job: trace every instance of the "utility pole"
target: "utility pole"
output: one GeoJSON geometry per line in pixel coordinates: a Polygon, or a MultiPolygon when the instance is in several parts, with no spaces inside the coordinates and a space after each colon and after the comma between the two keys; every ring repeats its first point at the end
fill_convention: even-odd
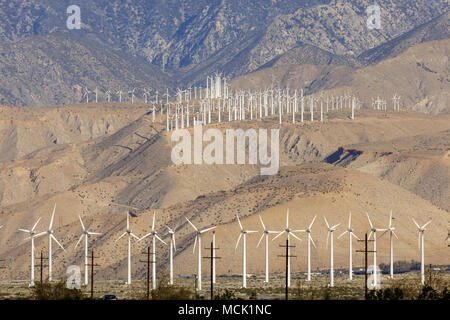
{"type": "MultiPolygon", "coordinates": [[[[365,255],[365,283],[364,287],[365,291],[365,299],[369,298],[368,297],[368,283],[367,285],[368,277],[368,254],[369,252],[374,253],[375,251],[373,250],[369,251],[368,248],[368,241],[372,242],[375,240],[368,240],[368,236],[366,232],[365,235],[365,239],[363,240],[356,240],[359,242],[364,242],[364,250],[356,250],[356,252],[364,253],[365,255]]],[[[377,270],[373,270],[372,272],[377,272],[377,270]]]]}
{"type": "Polygon", "coordinates": [[[44,267],[48,267],[48,265],[44,265],[43,262],[43,260],[48,260],[48,258],[43,256],[43,251],[41,250],[39,259],[40,261],[39,265],[34,266],[37,267],[40,269],[40,282],[42,285],[43,281],[43,271],[44,267]]]}
{"type": "Polygon", "coordinates": [[[288,282],[289,268],[289,258],[292,257],[297,257],[294,255],[290,255],[289,252],[289,248],[295,248],[295,246],[291,246],[289,245],[289,241],[290,240],[286,239],[286,245],[279,245],[279,247],[286,248],[286,250],[285,255],[278,255],[278,257],[285,257],[286,270],[285,281],[285,300],[288,300],[289,290],[288,282]]]}
{"type": "MultiPolygon", "coordinates": [[[[94,250],[92,250],[91,253],[91,263],[87,265],[91,267],[91,299],[93,299],[94,287],[94,267],[101,266],[99,265],[94,263],[94,250]]],[[[96,256],[95,258],[97,258],[96,256]]]]}
{"type": "Polygon", "coordinates": [[[147,255],[147,260],[140,260],[141,263],[145,263],[147,267],[147,280],[146,278],[147,284],[147,289],[146,296],[148,301],[150,298],[150,265],[154,263],[154,261],[150,259],[150,258],[152,254],[150,247],[150,245],[147,249],[147,251],[142,253],[147,255]]]}
{"type": "Polygon", "coordinates": [[[212,240],[210,248],[204,248],[206,249],[210,249],[210,256],[202,257],[205,259],[210,259],[211,262],[210,267],[211,276],[210,287],[210,292],[211,300],[215,299],[214,298],[214,263],[215,259],[219,259],[222,257],[217,257],[214,253],[214,251],[220,249],[214,247],[214,243],[212,240]]]}

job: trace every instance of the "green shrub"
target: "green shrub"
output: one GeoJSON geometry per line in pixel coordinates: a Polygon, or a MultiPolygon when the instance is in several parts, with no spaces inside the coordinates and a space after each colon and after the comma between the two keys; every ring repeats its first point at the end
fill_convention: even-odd
{"type": "Polygon", "coordinates": [[[397,288],[388,288],[376,290],[370,290],[368,294],[368,300],[401,300],[404,296],[403,290],[400,288],[395,287],[397,288]]]}
{"type": "Polygon", "coordinates": [[[39,300],[80,300],[85,299],[85,297],[80,289],[67,289],[65,282],[61,282],[51,283],[47,282],[43,283],[37,282],[32,288],[32,294],[34,299],[39,300]]]}

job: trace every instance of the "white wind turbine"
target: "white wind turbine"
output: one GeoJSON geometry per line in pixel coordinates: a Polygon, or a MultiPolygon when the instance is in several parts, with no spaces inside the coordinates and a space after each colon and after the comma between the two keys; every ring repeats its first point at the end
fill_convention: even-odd
{"type": "Polygon", "coordinates": [[[153,215],[151,232],[147,234],[138,240],[140,241],[144,239],[149,236],[152,236],[152,289],[156,289],[156,239],[158,239],[162,243],[167,245],[167,243],[162,240],[157,234],[156,230],[155,229],[155,213],[154,211],[153,215]]]}
{"type": "Polygon", "coordinates": [[[170,236],[170,242],[169,246],[170,246],[169,265],[170,266],[169,271],[169,284],[172,285],[173,285],[173,254],[176,250],[175,231],[166,225],[167,229],[168,228],[170,236]]]}
{"type": "Polygon", "coordinates": [[[424,285],[424,232],[427,225],[431,223],[431,220],[430,220],[421,227],[419,225],[414,219],[412,219],[414,223],[417,227],[418,228],[418,232],[419,238],[418,238],[420,250],[421,260],[421,284],[424,285]]]}
{"type": "Polygon", "coordinates": [[[337,239],[339,239],[347,233],[349,234],[349,280],[352,280],[353,278],[352,258],[352,237],[354,237],[359,240],[359,238],[353,233],[353,229],[351,227],[351,213],[350,211],[349,216],[348,226],[347,230],[342,233],[337,239]]]}
{"type": "Polygon", "coordinates": [[[326,218],[324,217],[325,222],[328,230],[327,233],[327,237],[326,246],[328,246],[328,240],[330,240],[330,287],[334,287],[334,258],[333,245],[333,241],[334,235],[333,234],[336,229],[340,224],[340,223],[335,225],[331,227],[329,225],[326,218]],[[330,236],[331,233],[331,238],[330,236]]]}
{"type": "Polygon", "coordinates": [[[88,231],[85,227],[82,221],[81,216],[79,216],[79,218],[82,228],[83,231],[78,241],[75,246],[75,249],[84,237],[85,239],[85,243],[84,262],[84,285],[88,285],[88,236],[91,235],[101,235],[101,233],[93,232],[88,231]]]}
{"type": "Polygon", "coordinates": [[[186,219],[189,223],[194,229],[196,233],[195,238],[195,240],[193,248],[193,252],[195,252],[195,250],[197,242],[198,242],[198,251],[197,272],[197,290],[201,291],[201,281],[202,277],[201,272],[201,261],[202,257],[201,252],[201,235],[206,232],[216,228],[215,226],[201,230],[198,229],[190,220],[186,218],[186,219]]]}
{"type": "Polygon", "coordinates": [[[311,229],[314,222],[316,218],[316,216],[314,216],[314,217],[310,224],[306,230],[299,230],[299,232],[306,232],[308,236],[307,243],[307,281],[310,281],[311,279],[311,250],[310,243],[311,245],[311,242],[316,249],[316,246],[311,236],[311,229]]]}
{"type": "Polygon", "coordinates": [[[376,232],[379,231],[386,231],[387,229],[374,228],[374,227],[367,212],[366,213],[371,229],[371,231],[368,237],[369,240],[372,234],[373,234],[374,239],[373,254],[373,284],[376,285],[378,284],[377,279],[377,273],[378,269],[376,257],[376,232]]]}
{"type": "MultiPolygon", "coordinates": [[[[35,248],[34,243],[34,239],[47,233],[46,231],[36,234],[35,230],[41,218],[39,218],[30,230],[24,229],[17,229],[20,231],[28,233],[30,235],[25,240],[31,239],[31,254],[30,275],[30,282],[29,286],[34,286],[34,268],[35,270],[34,263],[34,254],[35,248]]],[[[0,230],[2,227],[4,226],[0,226],[0,230]]]]}
{"type": "Polygon", "coordinates": [[[279,231],[275,231],[267,230],[265,226],[261,217],[262,216],[259,216],[263,230],[263,232],[261,236],[257,245],[258,248],[263,238],[265,238],[265,281],[263,282],[269,282],[269,257],[268,259],[269,253],[269,234],[274,233],[279,233],[279,231]]]}
{"type": "Polygon", "coordinates": [[[242,225],[240,221],[239,217],[236,213],[237,220],[239,224],[240,228],[240,233],[236,243],[235,250],[236,250],[239,244],[239,242],[242,236],[243,241],[243,245],[242,266],[242,287],[245,288],[247,287],[246,282],[247,275],[246,270],[246,235],[249,233],[255,233],[258,231],[249,230],[245,230],[242,225]]]}
{"type": "Polygon", "coordinates": [[[127,222],[126,231],[114,242],[116,242],[126,235],[128,235],[128,250],[127,263],[128,267],[127,272],[127,280],[126,284],[131,284],[131,237],[135,238],[136,240],[140,240],[137,236],[133,234],[131,229],[130,228],[130,223],[129,218],[130,214],[131,213],[127,212],[127,222]]]}
{"type": "MultiPolygon", "coordinates": [[[[289,209],[287,209],[286,222],[286,226],[285,230],[281,231],[278,235],[273,238],[272,241],[273,241],[284,233],[286,233],[287,240],[289,241],[289,236],[291,235],[298,240],[300,241],[302,240],[293,233],[294,232],[300,232],[300,230],[291,230],[289,227],[289,209]]],[[[288,246],[288,287],[289,287],[291,282],[290,261],[290,256],[289,258],[290,253],[290,249],[288,246]]]]}
{"type": "Polygon", "coordinates": [[[398,240],[398,238],[395,232],[394,233],[395,227],[392,227],[392,219],[393,221],[392,215],[392,211],[391,209],[390,215],[389,224],[388,228],[380,237],[384,235],[387,232],[389,232],[390,237],[389,242],[390,240],[390,278],[393,278],[394,271],[393,263],[394,265],[393,256],[393,234],[398,240]]]}
{"type": "Polygon", "coordinates": [[[52,281],[52,240],[53,240],[65,251],[64,247],[58,242],[56,238],[53,234],[53,230],[52,229],[54,218],[56,207],[56,203],[55,203],[52,214],[49,226],[47,231],[48,237],[48,281],[52,281]]]}

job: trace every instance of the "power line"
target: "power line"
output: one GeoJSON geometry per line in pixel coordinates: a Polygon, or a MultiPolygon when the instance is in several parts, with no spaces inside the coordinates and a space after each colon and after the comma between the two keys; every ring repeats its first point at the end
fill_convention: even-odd
{"type": "Polygon", "coordinates": [[[278,257],[285,257],[286,270],[285,281],[285,300],[288,300],[289,290],[288,282],[289,272],[289,258],[293,257],[297,257],[297,256],[289,254],[289,248],[295,248],[295,246],[290,246],[289,243],[289,239],[286,239],[286,245],[279,245],[279,247],[286,248],[286,250],[285,255],[278,255],[278,257]]]}
{"type": "Polygon", "coordinates": [[[146,297],[148,301],[150,298],[150,265],[155,263],[155,261],[150,259],[150,256],[153,254],[150,249],[150,246],[148,246],[147,251],[142,253],[147,255],[147,260],[139,260],[139,262],[144,263],[146,264],[147,270],[147,276],[146,283],[147,281],[146,297]]]}
{"type": "Polygon", "coordinates": [[[215,259],[221,259],[221,257],[216,256],[214,251],[219,249],[221,248],[216,247],[215,249],[213,241],[212,243],[211,241],[211,245],[209,248],[207,247],[204,249],[209,249],[210,251],[211,256],[206,256],[202,258],[206,259],[210,259],[211,264],[210,265],[210,273],[211,271],[210,277],[211,275],[210,284],[210,296],[212,301],[214,298],[214,278],[213,280],[214,272],[214,263],[215,259]]]}
{"type": "MultiPolygon", "coordinates": [[[[372,250],[370,251],[368,249],[368,241],[372,242],[375,240],[368,240],[368,236],[366,232],[365,235],[365,239],[363,240],[356,240],[359,242],[364,242],[364,250],[356,250],[356,252],[363,253],[365,254],[365,282],[364,286],[365,294],[365,298],[367,301],[368,297],[368,283],[367,285],[368,279],[368,253],[370,252],[374,253],[377,252],[372,250]]],[[[376,272],[376,270],[372,271],[375,272],[376,272]]]]}
{"type": "Polygon", "coordinates": [[[94,267],[101,266],[99,265],[94,263],[94,258],[98,259],[96,258],[98,257],[94,257],[94,250],[92,250],[91,253],[91,263],[87,265],[91,267],[91,299],[93,299],[94,285],[94,267]]]}

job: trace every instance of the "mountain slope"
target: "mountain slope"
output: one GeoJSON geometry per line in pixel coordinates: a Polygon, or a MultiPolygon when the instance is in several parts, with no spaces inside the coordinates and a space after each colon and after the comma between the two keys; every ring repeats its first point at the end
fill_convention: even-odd
{"type": "Polygon", "coordinates": [[[147,63],[144,59],[135,57],[127,53],[104,45],[95,38],[91,38],[87,35],[68,36],[63,34],[48,36],[39,36],[12,43],[5,43],[0,49],[0,78],[2,85],[0,89],[0,103],[16,105],[45,105],[77,103],[86,100],[84,88],[88,87],[90,91],[90,101],[95,101],[94,90],[97,86],[100,102],[107,99],[105,92],[110,89],[113,101],[119,101],[117,91],[123,90],[123,101],[130,100],[128,92],[135,87],[142,88],[135,93],[138,99],[143,100],[142,89],[150,87],[160,91],[172,86],[170,78],[161,72],[158,68],[147,63]]]}

